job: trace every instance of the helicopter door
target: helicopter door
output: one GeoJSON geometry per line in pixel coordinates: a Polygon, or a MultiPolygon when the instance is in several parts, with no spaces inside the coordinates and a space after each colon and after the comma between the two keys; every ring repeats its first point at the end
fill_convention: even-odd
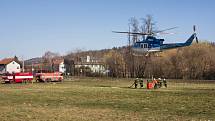
{"type": "Polygon", "coordinates": [[[141,43],[141,48],[147,49],[148,48],[148,44],[147,43],[143,43],[142,45],[141,43]]]}
{"type": "Polygon", "coordinates": [[[142,43],[141,46],[141,48],[145,51],[149,50],[148,49],[148,43],[142,43]]]}
{"type": "Polygon", "coordinates": [[[148,48],[148,44],[146,42],[144,45],[144,48],[148,48]]]}
{"type": "Polygon", "coordinates": [[[142,44],[141,43],[141,48],[145,48],[143,49],[148,48],[148,44],[146,43],[142,44]]]}

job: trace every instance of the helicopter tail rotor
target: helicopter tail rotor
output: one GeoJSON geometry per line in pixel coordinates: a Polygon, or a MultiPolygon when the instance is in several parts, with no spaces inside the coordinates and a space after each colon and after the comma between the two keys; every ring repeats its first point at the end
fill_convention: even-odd
{"type": "Polygon", "coordinates": [[[193,30],[195,34],[196,31],[196,25],[193,25],[193,30]]]}
{"type": "Polygon", "coordinates": [[[197,26],[193,25],[193,29],[195,36],[196,43],[200,42],[199,41],[197,36],[196,35],[196,27],[197,26]]]}
{"type": "Polygon", "coordinates": [[[199,43],[199,41],[197,37],[197,35],[195,38],[197,43],[199,43]]]}

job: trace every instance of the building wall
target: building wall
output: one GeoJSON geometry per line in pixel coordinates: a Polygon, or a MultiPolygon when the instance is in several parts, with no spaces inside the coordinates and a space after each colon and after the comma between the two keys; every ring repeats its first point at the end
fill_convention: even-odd
{"type": "Polygon", "coordinates": [[[95,73],[96,72],[104,72],[105,70],[104,66],[102,65],[92,65],[90,66],[91,70],[95,73]]]}
{"type": "Polygon", "coordinates": [[[59,72],[64,73],[66,72],[66,70],[64,62],[63,62],[59,64],[59,72]]]}
{"type": "Polygon", "coordinates": [[[101,73],[105,74],[106,72],[106,70],[104,66],[102,65],[96,64],[94,65],[75,65],[76,68],[80,68],[81,66],[88,67],[90,68],[93,73],[97,73],[95,72],[100,73],[101,73]]]}
{"type": "Polygon", "coordinates": [[[12,73],[15,72],[13,73],[20,72],[21,72],[21,69],[20,64],[16,63],[18,62],[13,61],[12,62],[6,65],[6,72],[12,73]]]}

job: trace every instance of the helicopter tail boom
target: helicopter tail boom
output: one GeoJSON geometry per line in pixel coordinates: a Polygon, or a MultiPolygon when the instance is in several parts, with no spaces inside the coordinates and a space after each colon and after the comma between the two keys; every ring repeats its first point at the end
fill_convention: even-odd
{"type": "Polygon", "coordinates": [[[196,33],[192,34],[190,38],[184,43],[184,46],[188,46],[191,45],[191,44],[196,37],[196,33]]]}
{"type": "Polygon", "coordinates": [[[178,43],[164,44],[161,46],[162,51],[163,50],[176,48],[183,47],[191,45],[194,39],[196,39],[197,41],[196,33],[193,33],[187,41],[183,43],[178,43]]]}

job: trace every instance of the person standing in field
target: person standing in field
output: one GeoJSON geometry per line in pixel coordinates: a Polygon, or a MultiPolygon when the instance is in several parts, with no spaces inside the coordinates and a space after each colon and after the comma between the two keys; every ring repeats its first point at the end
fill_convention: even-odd
{"type": "Polygon", "coordinates": [[[143,88],[143,79],[141,79],[139,80],[140,88],[143,88]]]}
{"type": "Polygon", "coordinates": [[[137,77],[134,81],[135,88],[137,88],[138,84],[138,79],[137,77]]]}
{"type": "Polygon", "coordinates": [[[164,77],[163,82],[165,87],[167,88],[167,82],[165,78],[164,77]]]}
{"type": "Polygon", "coordinates": [[[154,89],[157,89],[158,87],[158,81],[154,78],[153,82],[154,84],[154,89]]]}
{"type": "Polygon", "coordinates": [[[138,85],[138,79],[137,77],[134,81],[134,83],[129,87],[132,88],[133,86],[133,84],[136,89],[138,85]]]}

